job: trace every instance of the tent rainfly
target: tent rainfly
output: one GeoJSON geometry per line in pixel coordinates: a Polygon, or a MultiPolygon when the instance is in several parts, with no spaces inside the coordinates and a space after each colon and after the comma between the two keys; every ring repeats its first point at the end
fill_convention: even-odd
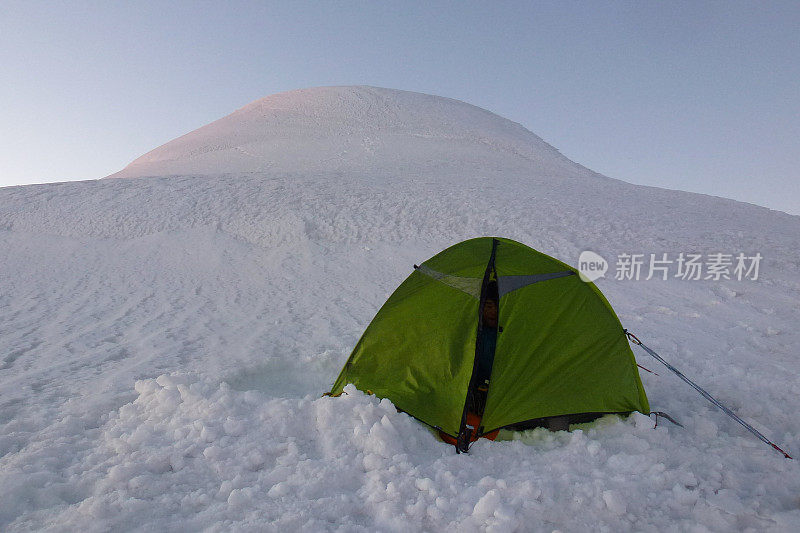
{"type": "Polygon", "coordinates": [[[459,451],[466,451],[470,441],[503,428],[519,429],[543,424],[554,416],[570,422],[585,421],[607,413],[651,412],[625,332],[612,308],[595,284],[582,281],[576,269],[520,243],[504,238],[481,237],[455,244],[421,264],[390,296],[362,335],[330,391],[337,396],[349,382],[358,389],[392,401],[397,408],[439,430],[446,441],[449,435],[459,451]],[[497,310],[493,319],[486,309],[494,304],[497,310]]]}

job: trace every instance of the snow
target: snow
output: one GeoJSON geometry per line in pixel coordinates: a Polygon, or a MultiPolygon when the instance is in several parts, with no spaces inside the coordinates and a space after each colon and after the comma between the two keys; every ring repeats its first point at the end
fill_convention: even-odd
{"type": "Polygon", "coordinates": [[[575,172],[579,167],[521,125],[460,101],[418,93],[363,86],[311,88],[272,95],[256,101],[223,118],[168,143],[140,157],[112,177],[127,177],[184,174],[217,174],[221,172],[401,172],[406,175],[459,176],[465,168],[496,174],[519,171],[530,167],[531,163],[554,172],[575,172]]]}
{"type": "MultiPolygon", "coordinates": [[[[797,530],[800,526],[800,468],[751,436],[642,351],[635,350],[640,363],[659,374],[641,373],[652,407],[677,417],[684,429],[636,413],[627,419],[610,416],[567,432],[503,432],[498,442],[478,441],[467,455],[457,455],[428,429],[384,401],[350,388],[339,398],[323,397],[365,326],[412,267],[455,242],[484,234],[513,238],[574,265],[582,251],[591,250],[610,260],[619,253],[760,252],[764,257],[759,281],[616,281],[610,273],[597,281],[628,329],[794,456],[800,452],[799,270],[800,218],[714,197],[635,186],[600,176],[568,161],[534,135],[494,115],[455,101],[369,88],[333,88],[269,97],[242,110],[276,108],[302,125],[313,115],[316,121],[299,133],[334,151],[360,120],[349,120],[359,107],[340,103],[371,94],[390,118],[365,120],[374,135],[391,147],[389,132],[426,130],[436,140],[439,162],[421,145],[404,144],[403,154],[346,155],[331,169],[305,159],[290,168],[301,147],[285,156],[282,170],[238,167],[231,155],[185,156],[200,145],[192,133],[152,153],[172,153],[171,160],[152,158],[145,170],[159,177],[0,188],[0,513],[0,530],[238,530],[387,531],[462,529],[469,531],[662,531],[797,530]],[[517,146],[497,151],[479,164],[464,155],[463,138],[484,140],[483,146],[517,146]],[[182,166],[202,159],[203,169],[182,166]]],[[[276,125],[260,138],[250,129],[246,150],[266,154],[276,125]]],[[[213,123],[205,140],[221,146],[231,142],[213,123]]]]}

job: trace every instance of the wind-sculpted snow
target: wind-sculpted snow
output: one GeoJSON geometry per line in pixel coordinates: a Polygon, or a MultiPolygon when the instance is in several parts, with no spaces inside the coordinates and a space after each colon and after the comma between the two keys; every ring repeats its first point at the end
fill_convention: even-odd
{"type": "MultiPolygon", "coordinates": [[[[0,530],[406,531],[410,530],[525,531],[795,531],[800,529],[800,468],[760,442],[640,351],[639,362],[659,374],[640,372],[653,409],[669,412],[685,425],[684,429],[638,415],[625,419],[609,417],[566,434],[539,430],[474,444],[469,455],[457,455],[424,426],[376,398],[351,389],[340,398],[324,397],[357,339],[386,298],[417,264],[459,240],[486,234],[513,238],[575,266],[580,252],[590,249],[611,262],[609,273],[597,281],[626,327],[794,456],[800,455],[800,330],[800,217],[713,197],[634,186],[597,175],[553,155],[542,142],[538,164],[512,171],[519,159],[493,170],[452,158],[440,176],[427,167],[414,174],[380,161],[373,171],[257,172],[211,176],[193,175],[0,188],[0,530]],[[619,253],[762,253],[758,280],[614,280],[614,261],[619,253]]],[[[485,138],[502,137],[493,114],[485,138]]]]}

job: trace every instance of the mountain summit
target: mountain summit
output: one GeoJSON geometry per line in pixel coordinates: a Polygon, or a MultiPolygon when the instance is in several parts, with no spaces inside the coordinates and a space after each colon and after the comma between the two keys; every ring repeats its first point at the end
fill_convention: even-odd
{"type": "Polygon", "coordinates": [[[169,142],[140,157],[112,177],[201,174],[207,175],[249,172],[331,172],[402,173],[406,175],[436,175],[491,174],[498,172],[572,173],[583,168],[569,160],[540,138],[520,125],[483,109],[457,100],[412,92],[363,86],[346,86],[303,89],[271,95],[253,102],[227,116],[169,142]]]}

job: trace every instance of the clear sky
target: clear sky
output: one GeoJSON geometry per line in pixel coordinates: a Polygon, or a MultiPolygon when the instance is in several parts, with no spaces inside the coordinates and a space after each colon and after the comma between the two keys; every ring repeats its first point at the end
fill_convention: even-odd
{"type": "Polygon", "coordinates": [[[0,1],[0,186],[96,178],[115,172],[143,153],[222,116],[258,98],[280,91],[324,85],[372,85],[448,96],[483,107],[524,125],[575,161],[601,173],[630,182],[719,195],[800,214],[800,2],[554,2],[297,2],[38,2],[0,1]]]}

